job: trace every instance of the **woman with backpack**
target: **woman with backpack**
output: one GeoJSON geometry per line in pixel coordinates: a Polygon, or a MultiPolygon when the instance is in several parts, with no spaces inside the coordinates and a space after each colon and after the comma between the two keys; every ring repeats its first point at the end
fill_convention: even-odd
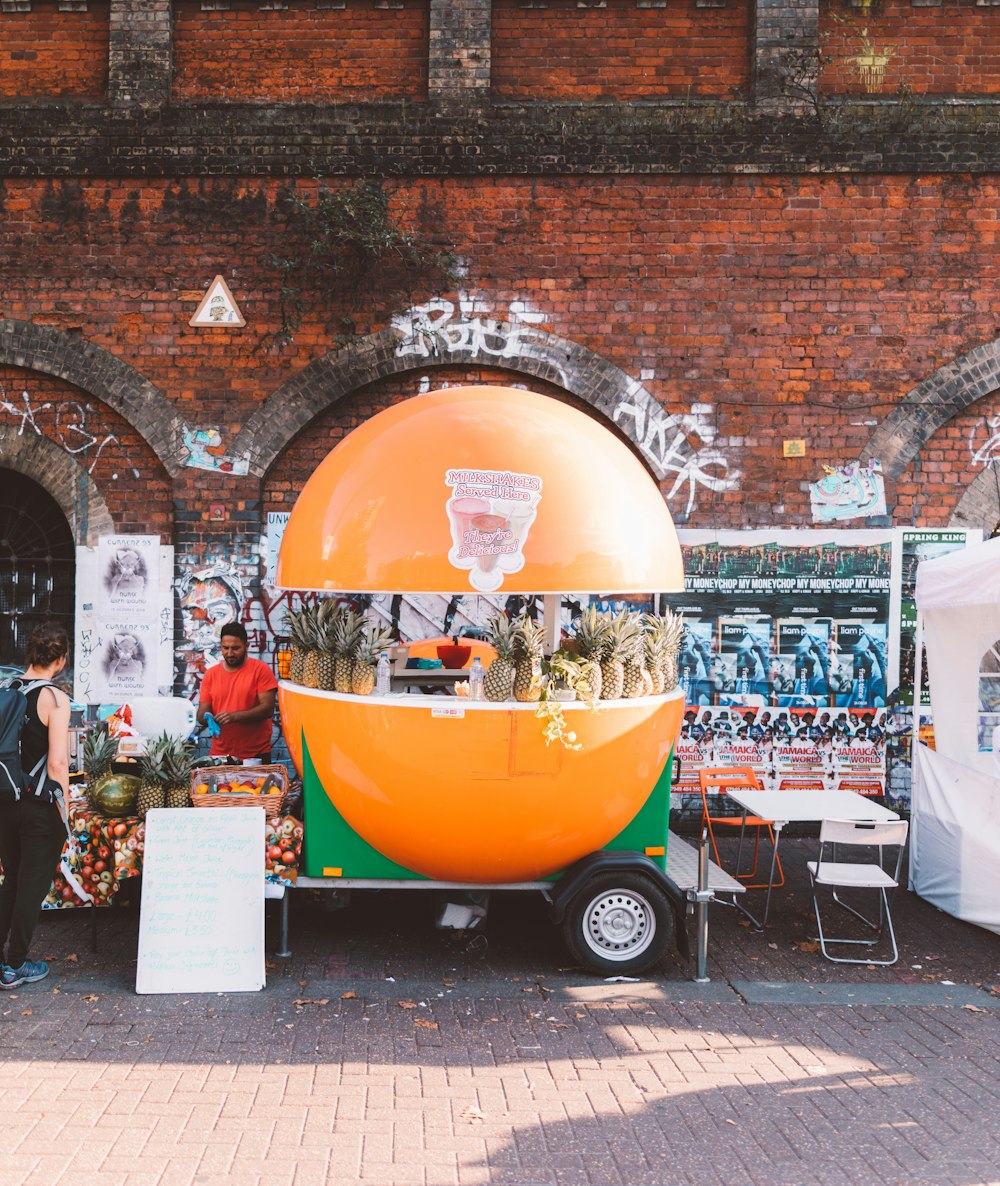
{"type": "Polygon", "coordinates": [[[45,961],[31,962],[28,958],[30,943],[43,901],[51,885],[67,834],[60,804],[69,804],[69,737],[70,701],[65,693],[50,683],[66,666],[69,644],[65,629],[56,622],[46,622],[33,629],[28,644],[28,665],[19,683],[28,706],[20,736],[20,759],[23,772],[37,768],[40,774],[29,779],[20,794],[4,791],[0,796],[0,861],[4,874],[0,894],[0,989],[11,989],[43,979],[50,971],[45,961]]]}

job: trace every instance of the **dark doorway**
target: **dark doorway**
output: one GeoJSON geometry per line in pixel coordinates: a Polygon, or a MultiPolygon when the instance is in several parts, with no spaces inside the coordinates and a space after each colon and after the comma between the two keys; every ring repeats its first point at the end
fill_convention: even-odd
{"type": "Polygon", "coordinates": [[[36,481],[12,470],[0,468],[0,664],[23,667],[28,636],[38,622],[52,618],[60,621],[73,639],[75,552],[73,537],[65,515],[56,501],[36,481]]]}

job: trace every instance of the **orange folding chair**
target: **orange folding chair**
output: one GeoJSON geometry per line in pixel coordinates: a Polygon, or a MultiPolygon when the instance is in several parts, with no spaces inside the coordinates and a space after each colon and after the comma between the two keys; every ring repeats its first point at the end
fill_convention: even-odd
{"type": "Polygon", "coordinates": [[[747,888],[766,888],[784,885],[784,876],[779,857],[775,853],[775,868],[778,878],[773,883],[752,881],[758,875],[758,862],[761,832],[766,830],[773,851],[775,839],[771,820],[749,815],[745,816],[739,811],[725,815],[714,814],[709,805],[709,795],[723,796],[728,788],[739,788],[762,791],[762,785],[751,767],[709,767],[699,770],[700,789],[703,802],[702,827],[707,828],[716,864],[722,867],[716,843],[714,830],[716,826],[755,830],[753,868],[746,873],[741,873],[739,867],[742,854],[742,844],[737,859],[737,867],[733,876],[742,881],[749,881],[747,888]]]}

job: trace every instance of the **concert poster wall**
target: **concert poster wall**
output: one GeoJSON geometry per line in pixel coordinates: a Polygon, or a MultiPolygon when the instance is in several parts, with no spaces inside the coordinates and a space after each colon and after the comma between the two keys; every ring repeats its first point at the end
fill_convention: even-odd
{"type": "Polygon", "coordinates": [[[701,765],[750,765],[768,787],[848,788],[875,795],[884,794],[889,671],[891,583],[895,532],[846,530],[719,533],[680,531],[685,567],[685,591],[668,599],[672,609],[684,616],[685,628],[678,662],[688,707],[678,751],[681,764],[680,791],[695,791],[701,765]]]}

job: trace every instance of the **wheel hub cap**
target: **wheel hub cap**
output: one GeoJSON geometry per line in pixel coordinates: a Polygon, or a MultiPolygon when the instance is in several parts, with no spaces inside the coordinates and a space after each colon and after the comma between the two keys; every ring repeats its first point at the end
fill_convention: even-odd
{"type": "Polygon", "coordinates": [[[620,891],[602,895],[593,902],[589,911],[586,937],[591,947],[606,958],[630,959],[645,949],[652,940],[654,931],[653,912],[648,902],[639,894],[620,891]]]}

